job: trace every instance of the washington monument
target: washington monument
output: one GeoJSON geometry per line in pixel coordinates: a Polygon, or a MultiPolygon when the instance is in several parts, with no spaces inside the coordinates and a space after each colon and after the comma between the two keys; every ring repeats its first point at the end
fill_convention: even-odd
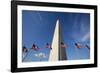
{"type": "Polygon", "coordinates": [[[63,42],[63,38],[62,34],[61,27],[59,20],[57,20],[54,32],[52,43],[51,45],[52,49],[50,52],[49,61],[54,61],[67,60],[66,53],[66,49],[61,47],[61,43],[63,42]]]}

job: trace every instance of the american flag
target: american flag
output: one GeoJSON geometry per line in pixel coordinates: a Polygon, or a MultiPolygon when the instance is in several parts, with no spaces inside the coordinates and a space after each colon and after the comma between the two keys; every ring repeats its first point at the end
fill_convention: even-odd
{"type": "Polygon", "coordinates": [[[22,51],[24,52],[28,52],[27,48],[24,46],[23,45],[22,51]]]}
{"type": "Polygon", "coordinates": [[[46,43],[46,48],[52,49],[51,45],[48,43],[46,43]]]}
{"type": "Polygon", "coordinates": [[[79,43],[75,43],[76,48],[80,49],[81,48],[81,44],[79,43]]]}
{"type": "Polygon", "coordinates": [[[40,49],[39,48],[37,45],[33,44],[32,47],[32,49],[36,51],[40,49]]]}
{"type": "Polygon", "coordinates": [[[90,51],[90,48],[87,44],[86,46],[90,51]]]}
{"type": "Polygon", "coordinates": [[[62,42],[61,43],[61,48],[67,48],[68,46],[62,42]]]}

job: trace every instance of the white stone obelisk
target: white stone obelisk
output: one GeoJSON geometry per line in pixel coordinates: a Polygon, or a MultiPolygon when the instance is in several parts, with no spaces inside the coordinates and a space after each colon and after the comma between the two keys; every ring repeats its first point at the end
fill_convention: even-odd
{"type": "Polygon", "coordinates": [[[63,42],[63,36],[62,38],[61,28],[59,22],[59,20],[57,20],[55,29],[53,38],[51,48],[52,46],[52,50],[50,52],[49,61],[53,61],[66,60],[67,59],[66,56],[66,52],[65,48],[61,48],[61,42],[63,42]]]}

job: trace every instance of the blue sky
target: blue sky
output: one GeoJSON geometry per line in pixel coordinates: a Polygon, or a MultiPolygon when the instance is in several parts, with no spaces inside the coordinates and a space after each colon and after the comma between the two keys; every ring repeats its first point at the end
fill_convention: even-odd
{"type": "MultiPolygon", "coordinates": [[[[46,43],[50,43],[51,44],[52,42],[54,31],[57,19],[59,19],[62,31],[62,35],[64,40],[64,43],[68,45],[68,48],[66,48],[66,52],[68,60],[86,59],[89,59],[90,58],[89,51],[86,47],[82,47],[81,49],[77,49],[75,46],[75,42],[78,42],[82,44],[83,45],[87,44],[90,45],[90,35],[89,37],[90,33],[90,14],[86,13],[73,13],[69,12],[71,13],[65,12],[66,13],[62,12],[55,12],[39,11],[35,11],[23,10],[22,13],[22,27],[23,25],[22,30],[22,45],[27,47],[27,49],[30,49],[31,48],[33,43],[34,43],[39,46],[40,49],[38,51],[30,50],[29,54],[27,56],[24,61],[26,62],[27,60],[27,62],[36,61],[40,61],[40,59],[35,56],[36,52],[37,54],[41,53],[43,53],[48,57],[44,58],[41,59],[43,61],[48,61],[50,50],[51,49],[46,48],[46,43]]],[[[23,55],[26,55],[24,52],[23,55]]]]}

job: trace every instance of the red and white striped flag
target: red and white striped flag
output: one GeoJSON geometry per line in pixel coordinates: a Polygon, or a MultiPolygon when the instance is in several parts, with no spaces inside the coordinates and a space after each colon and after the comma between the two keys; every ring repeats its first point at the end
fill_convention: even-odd
{"type": "Polygon", "coordinates": [[[39,48],[37,45],[33,44],[32,47],[32,49],[36,51],[40,49],[39,48]]]}
{"type": "Polygon", "coordinates": [[[23,45],[22,51],[24,52],[28,52],[27,48],[24,46],[23,45]]]}
{"type": "Polygon", "coordinates": [[[84,45],[89,49],[90,51],[90,47],[88,45],[84,45]]]}
{"type": "Polygon", "coordinates": [[[80,49],[81,48],[82,48],[80,43],[75,43],[76,48],[80,49]]]}
{"type": "Polygon", "coordinates": [[[61,43],[61,48],[67,48],[68,46],[62,42],[61,43]]]}
{"type": "Polygon", "coordinates": [[[51,45],[48,43],[46,43],[46,48],[52,49],[51,45]]]}

